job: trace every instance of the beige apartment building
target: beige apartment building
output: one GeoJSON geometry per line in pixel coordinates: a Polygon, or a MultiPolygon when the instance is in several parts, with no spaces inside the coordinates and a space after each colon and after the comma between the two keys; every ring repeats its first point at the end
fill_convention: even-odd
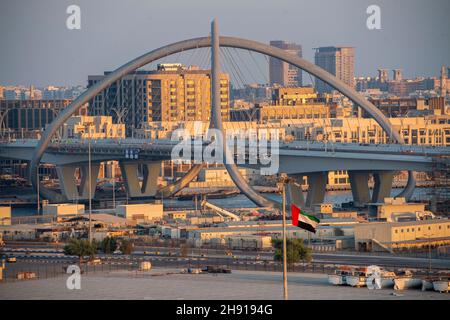
{"type": "MultiPolygon", "coordinates": [[[[158,64],[157,70],[147,71],[140,70],[124,76],[121,80],[113,84],[95,97],[89,104],[90,114],[97,115],[111,114],[116,121],[120,118],[130,132],[137,128],[142,128],[145,124],[155,121],[210,121],[211,99],[210,76],[210,70],[203,70],[196,66],[186,67],[180,64],[158,64]]],[[[229,117],[229,74],[220,74],[220,100],[223,120],[228,121],[229,117]]],[[[89,86],[93,85],[104,78],[109,73],[105,71],[105,75],[88,77],[89,86]]]]}
{"type": "MultiPolygon", "coordinates": [[[[325,118],[321,119],[308,119],[282,120],[280,125],[286,129],[286,135],[292,135],[294,139],[299,140],[309,139],[314,140],[353,143],[366,143],[375,144],[388,143],[390,139],[390,133],[386,133],[373,119],[361,118],[325,118]]],[[[403,138],[406,144],[428,145],[435,146],[450,146],[450,115],[431,115],[423,117],[413,117],[409,118],[405,117],[389,119],[395,129],[403,138]]]]}
{"type": "Polygon", "coordinates": [[[313,101],[318,99],[318,95],[313,87],[280,87],[273,89],[272,101],[274,105],[295,105],[306,104],[313,101]]]}
{"type": "Polygon", "coordinates": [[[275,88],[273,92],[272,105],[258,105],[255,107],[256,111],[256,119],[261,122],[288,119],[308,119],[329,118],[331,110],[333,105],[327,96],[319,96],[313,87],[283,87],[281,88],[275,88]]]}
{"type": "Polygon", "coordinates": [[[290,106],[286,105],[278,106],[263,106],[257,107],[257,119],[260,121],[283,120],[286,119],[311,119],[330,118],[330,106],[322,103],[313,103],[315,104],[296,105],[290,106]]]}
{"type": "MultiPolygon", "coordinates": [[[[190,121],[181,123],[173,121],[166,122],[153,122],[147,124],[141,128],[134,130],[134,137],[142,139],[171,139],[172,134],[175,130],[184,129],[192,136],[205,136],[210,126],[210,122],[190,121]]],[[[229,134],[235,133],[236,134],[240,132],[250,134],[256,134],[259,140],[265,137],[269,137],[277,133],[280,141],[285,140],[285,129],[278,124],[275,123],[259,124],[255,121],[240,121],[232,122],[228,121],[223,123],[223,127],[226,133],[229,134]]]]}
{"type": "MultiPolygon", "coordinates": [[[[390,135],[383,130],[373,119],[365,118],[323,118],[319,119],[286,119],[281,121],[280,126],[285,129],[285,137],[289,140],[303,140],[307,139],[323,141],[350,143],[357,143],[378,144],[389,143],[390,135]]],[[[431,115],[423,117],[413,117],[389,118],[395,129],[399,132],[407,144],[438,146],[450,146],[450,115],[431,115]]],[[[345,189],[349,188],[349,180],[347,172],[342,170],[329,172],[328,177],[328,189],[345,189]]],[[[406,181],[407,175],[401,173],[393,178],[395,186],[402,186],[406,181]]],[[[416,177],[419,183],[426,183],[427,177],[427,173],[417,173],[416,177]]],[[[369,186],[374,182],[369,181],[369,186]]]]}
{"type": "MultiPolygon", "coordinates": [[[[146,75],[147,97],[147,101],[148,113],[147,117],[148,121],[210,121],[211,102],[210,71],[192,67],[186,70],[180,65],[174,65],[170,67],[164,65],[159,68],[158,72],[146,75]]],[[[227,74],[220,74],[220,99],[222,114],[222,119],[226,121],[229,119],[229,78],[227,74]]]]}
{"type": "MultiPolygon", "coordinates": [[[[307,139],[323,141],[330,141],[350,143],[387,143],[390,137],[373,119],[361,118],[331,118],[307,119],[288,119],[260,124],[256,122],[224,122],[224,130],[240,130],[257,129],[259,139],[264,135],[269,136],[271,129],[279,128],[279,139],[284,140],[302,140],[307,139]]],[[[432,116],[408,118],[389,118],[394,127],[404,139],[406,143],[411,144],[441,146],[450,146],[450,115],[433,115],[432,116]]],[[[143,128],[135,131],[135,137],[154,139],[170,139],[173,130],[182,128],[181,123],[171,122],[154,122],[143,128]]],[[[338,171],[329,171],[327,189],[336,190],[348,189],[350,185],[347,171],[342,170],[338,171]]],[[[199,123],[189,122],[183,125],[191,135],[199,131],[203,135],[209,126],[208,122],[199,123]]],[[[402,186],[406,180],[406,175],[400,174],[393,179],[396,186],[402,186]]],[[[427,179],[426,173],[418,173],[419,184],[427,179]]],[[[303,184],[306,189],[308,184],[307,177],[303,177],[303,184]]],[[[369,181],[369,186],[374,182],[369,181]]]]}
{"type": "Polygon", "coordinates": [[[111,116],[76,116],[68,119],[62,128],[62,132],[61,137],[64,139],[95,139],[118,138],[125,138],[125,124],[114,124],[111,116]]]}
{"type": "MultiPolygon", "coordinates": [[[[125,124],[121,124],[113,123],[113,120],[111,116],[73,116],[67,120],[60,130],[62,139],[120,139],[125,138],[126,131],[125,128],[125,124]]],[[[98,178],[102,179],[106,177],[113,177],[120,171],[118,161],[107,161],[101,163],[98,178]]]]}

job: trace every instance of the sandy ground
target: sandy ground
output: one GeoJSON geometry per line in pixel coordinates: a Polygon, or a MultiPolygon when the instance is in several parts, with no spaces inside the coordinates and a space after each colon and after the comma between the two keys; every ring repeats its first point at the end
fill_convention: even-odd
{"type": "MultiPolygon", "coordinates": [[[[235,271],[231,274],[221,274],[217,275],[209,274],[165,274],[166,272],[175,270],[159,269],[153,269],[149,274],[136,276],[135,272],[122,271],[105,274],[99,274],[82,276],[80,290],[70,290],[66,288],[66,276],[50,279],[17,281],[0,284],[0,300],[9,299],[181,299],[196,299],[200,300],[219,299],[282,299],[281,273],[270,272],[235,271]]],[[[443,299],[450,300],[450,294],[442,294],[430,291],[426,292],[415,290],[396,291],[394,296],[394,290],[389,289],[377,290],[370,290],[366,288],[338,287],[327,284],[327,275],[313,274],[289,273],[289,299],[392,299],[396,300],[407,299],[443,299]]]]}

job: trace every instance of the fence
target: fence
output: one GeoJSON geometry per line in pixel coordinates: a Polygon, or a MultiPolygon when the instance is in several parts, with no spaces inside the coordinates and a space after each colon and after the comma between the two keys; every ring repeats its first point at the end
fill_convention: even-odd
{"type": "MultiPolygon", "coordinates": [[[[243,258],[235,259],[231,257],[158,257],[146,258],[124,257],[120,259],[113,257],[104,258],[101,264],[96,265],[92,265],[84,263],[80,266],[82,275],[87,276],[91,275],[104,276],[145,277],[149,277],[159,275],[157,271],[148,272],[139,270],[140,263],[144,261],[150,261],[154,269],[161,270],[163,274],[172,272],[177,273],[184,269],[203,269],[209,266],[219,267],[224,269],[253,271],[282,272],[283,268],[281,262],[270,260],[264,260],[256,258],[243,258]]],[[[31,280],[18,280],[17,274],[21,272],[35,272],[37,279],[47,279],[61,277],[67,278],[66,268],[71,264],[68,262],[63,262],[47,261],[47,263],[42,262],[36,263],[30,263],[24,264],[20,262],[16,264],[9,264],[3,271],[3,278],[2,282],[21,281],[33,281],[31,280]]],[[[333,273],[340,264],[334,264],[318,262],[313,262],[309,263],[297,263],[289,264],[287,268],[288,272],[307,273],[319,273],[324,274],[333,273]]],[[[424,268],[408,268],[418,275],[426,275],[430,272],[450,272],[442,268],[433,267],[431,270],[423,267],[424,268]]],[[[390,266],[386,268],[393,271],[407,268],[404,266],[399,265],[397,266],[390,266]]]]}
{"type": "MultiPolygon", "coordinates": [[[[10,264],[3,270],[3,278],[0,282],[31,281],[37,279],[65,278],[70,275],[66,272],[68,266],[72,264],[67,263],[53,262],[39,262],[41,263],[26,264],[18,263],[14,265],[10,264]],[[19,273],[35,273],[35,278],[25,279],[19,279],[19,273]]],[[[132,261],[125,263],[104,263],[96,265],[91,265],[84,263],[80,265],[81,274],[85,276],[99,274],[106,275],[121,271],[125,271],[129,272],[138,270],[138,262],[134,261],[132,261]]]]}

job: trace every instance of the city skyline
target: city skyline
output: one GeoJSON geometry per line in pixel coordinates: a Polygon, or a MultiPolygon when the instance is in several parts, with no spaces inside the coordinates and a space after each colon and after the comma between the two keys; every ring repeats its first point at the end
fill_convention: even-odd
{"type": "MultiPolygon", "coordinates": [[[[310,12],[298,18],[299,12],[287,9],[292,1],[273,2],[269,1],[261,2],[249,1],[236,7],[236,3],[209,4],[201,0],[188,4],[177,1],[150,4],[139,1],[128,7],[118,2],[106,7],[102,1],[95,2],[77,1],[82,13],[81,30],[68,30],[64,24],[67,18],[66,9],[71,3],[47,1],[38,3],[20,1],[1,5],[0,27],[3,31],[4,41],[10,45],[4,47],[2,69],[0,82],[5,85],[15,84],[43,86],[51,84],[70,85],[86,85],[86,75],[114,69],[125,62],[128,55],[136,56],[179,39],[208,35],[203,24],[215,15],[222,25],[222,34],[254,39],[266,43],[274,39],[280,39],[300,44],[303,48],[303,56],[310,61],[314,60],[314,47],[327,46],[355,46],[355,76],[375,75],[378,68],[403,69],[405,79],[417,76],[438,76],[440,65],[450,65],[450,22],[445,14],[450,6],[447,1],[435,1],[430,5],[423,1],[398,1],[394,4],[384,1],[377,2],[381,9],[382,30],[368,30],[366,25],[368,1],[345,1],[337,4],[330,1],[320,1],[316,3],[301,3],[302,12],[310,12]],[[181,16],[170,11],[176,5],[178,12],[183,12],[181,16]],[[150,30],[160,30],[164,22],[164,32],[153,32],[150,30]],[[157,12],[171,12],[170,17],[157,12]],[[183,14],[189,9],[189,15],[183,14]],[[80,49],[74,50],[76,44],[80,49]],[[55,46],[56,38],[59,45],[55,46]]],[[[267,73],[269,66],[263,65],[267,73]]]]}
{"type": "Polygon", "coordinates": [[[124,1],[114,0],[18,0],[8,5],[0,4],[0,29],[3,35],[0,68],[0,299],[165,299],[184,300],[176,304],[176,315],[269,315],[278,313],[279,306],[258,300],[364,299],[389,300],[395,299],[448,300],[450,289],[450,23],[450,2],[417,0],[340,0],[252,0],[217,3],[205,0],[124,1]],[[208,300],[258,299],[257,304],[235,303],[208,306],[208,300]]]}

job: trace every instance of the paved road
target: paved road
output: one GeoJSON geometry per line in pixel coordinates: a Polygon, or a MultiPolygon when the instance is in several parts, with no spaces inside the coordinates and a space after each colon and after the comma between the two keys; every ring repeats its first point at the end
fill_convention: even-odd
{"type": "MultiPolygon", "coordinates": [[[[23,281],[12,281],[0,285],[0,300],[13,299],[169,299],[206,300],[217,299],[221,300],[228,299],[240,300],[282,299],[282,278],[280,272],[234,271],[230,274],[169,274],[173,269],[154,268],[144,275],[137,276],[135,272],[122,271],[105,274],[90,274],[82,277],[81,284],[81,290],[67,290],[66,284],[67,274],[43,280],[23,281]]],[[[393,289],[371,290],[364,288],[354,288],[346,286],[332,286],[327,283],[327,276],[322,274],[294,273],[289,273],[289,298],[297,300],[322,299],[388,299],[392,300],[407,299],[433,300],[442,299],[449,299],[448,294],[440,294],[434,291],[408,290],[394,293],[393,289]]],[[[376,309],[367,310],[373,313],[376,309]]]]}

